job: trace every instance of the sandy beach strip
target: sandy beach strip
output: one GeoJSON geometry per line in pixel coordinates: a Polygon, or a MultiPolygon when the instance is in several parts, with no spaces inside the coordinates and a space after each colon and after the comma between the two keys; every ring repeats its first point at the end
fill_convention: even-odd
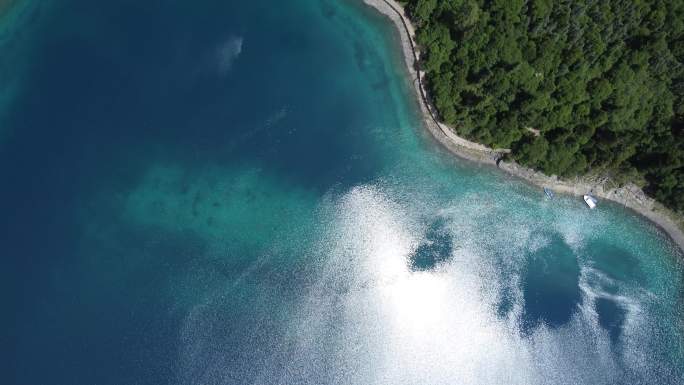
{"type": "Polygon", "coordinates": [[[506,172],[537,186],[550,188],[556,192],[581,196],[590,192],[593,196],[613,201],[626,207],[647,218],[666,233],[684,253],[684,219],[651,198],[646,196],[640,188],[634,185],[611,188],[606,187],[605,183],[585,178],[576,178],[572,180],[562,180],[522,166],[512,161],[498,161],[509,149],[493,149],[458,136],[453,129],[439,121],[437,112],[431,103],[424,85],[424,72],[416,70],[420,55],[415,39],[415,29],[405,13],[403,7],[394,0],[363,0],[365,4],[375,9],[391,19],[399,33],[406,66],[417,96],[425,125],[437,141],[456,156],[480,163],[494,165],[506,172]]]}

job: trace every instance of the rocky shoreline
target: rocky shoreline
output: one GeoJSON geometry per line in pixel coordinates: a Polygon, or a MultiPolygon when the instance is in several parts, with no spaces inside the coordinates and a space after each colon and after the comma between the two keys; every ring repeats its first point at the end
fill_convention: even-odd
{"type": "Polygon", "coordinates": [[[617,202],[645,217],[659,227],[684,251],[684,219],[651,198],[647,197],[638,186],[631,184],[619,187],[609,188],[604,181],[593,180],[589,178],[577,178],[573,180],[562,180],[555,176],[548,176],[542,173],[522,166],[512,161],[501,160],[502,156],[510,150],[504,149],[493,149],[467,140],[458,136],[453,129],[439,121],[437,112],[431,103],[424,85],[424,72],[418,70],[416,65],[420,57],[420,52],[415,42],[415,29],[406,15],[402,6],[393,0],[363,0],[364,3],[390,18],[399,31],[404,59],[415,91],[418,98],[425,125],[437,141],[456,156],[480,163],[494,165],[506,172],[538,186],[550,188],[557,192],[580,196],[589,192],[596,197],[617,202]]]}

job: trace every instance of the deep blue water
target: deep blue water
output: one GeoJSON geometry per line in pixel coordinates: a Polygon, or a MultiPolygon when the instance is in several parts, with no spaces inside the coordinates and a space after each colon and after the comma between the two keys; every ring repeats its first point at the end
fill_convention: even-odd
{"type": "Polygon", "coordinates": [[[2,277],[6,314],[2,340],[10,383],[22,384],[471,383],[677,384],[684,377],[682,255],[660,231],[631,213],[605,201],[593,212],[572,196],[547,200],[541,191],[487,168],[451,158],[422,129],[392,26],[373,11],[352,0],[232,1],[23,1],[0,23],[0,219],[0,249],[5,262],[2,277]]]}

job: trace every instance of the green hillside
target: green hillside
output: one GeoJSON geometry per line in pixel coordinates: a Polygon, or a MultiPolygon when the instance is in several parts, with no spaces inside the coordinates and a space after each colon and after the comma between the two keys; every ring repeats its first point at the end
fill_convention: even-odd
{"type": "Polygon", "coordinates": [[[649,194],[673,209],[684,210],[684,1],[626,1],[604,0],[600,1],[502,0],[486,1],[464,0],[410,0],[402,2],[417,28],[417,40],[425,54],[420,64],[426,72],[431,96],[443,120],[457,129],[460,135],[489,146],[513,149],[512,157],[521,164],[564,177],[593,173],[610,176],[617,181],[631,180],[643,185],[649,194]]]}

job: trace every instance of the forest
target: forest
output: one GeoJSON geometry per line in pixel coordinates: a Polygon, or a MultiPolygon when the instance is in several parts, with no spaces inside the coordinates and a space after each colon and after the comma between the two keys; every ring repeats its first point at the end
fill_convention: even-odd
{"type": "Polygon", "coordinates": [[[648,194],[672,209],[684,214],[684,0],[590,0],[584,1],[546,0],[400,0],[417,29],[417,42],[422,53],[419,65],[425,73],[431,100],[443,121],[455,128],[459,135],[495,148],[510,148],[513,159],[526,166],[563,177],[591,174],[605,176],[618,183],[630,181],[642,186],[648,194]]]}

